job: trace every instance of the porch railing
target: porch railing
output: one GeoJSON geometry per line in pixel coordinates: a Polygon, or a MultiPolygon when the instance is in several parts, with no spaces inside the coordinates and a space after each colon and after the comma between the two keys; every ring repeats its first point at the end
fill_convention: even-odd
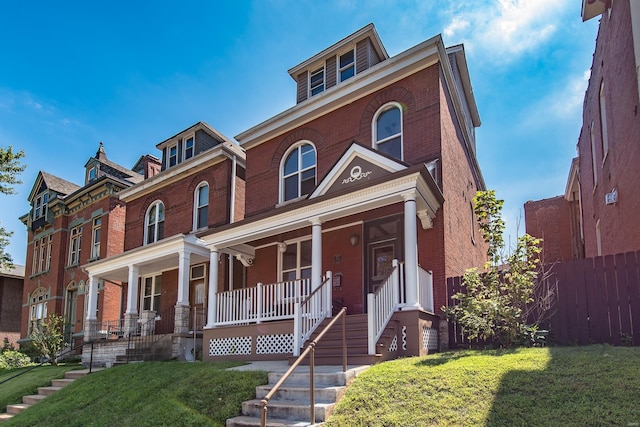
{"type": "Polygon", "coordinates": [[[418,300],[423,310],[434,313],[434,306],[433,283],[433,277],[432,272],[425,270],[418,266],[418,300]]]}
{"type": "Polygon", "coordinates": [[[368,350],[369,354],[375,354],[375,347],[377,342],[400,302],[401,277],[399,265],[397,260],[393,260],[393,270],[384,283],[377,289],[375,293],[369,293],[367,302],[368,312],[368,350]]]}
{"type": "Polygon", "coordinates": [[[294,356],[299,356],[301,348],[324,319],[331,316],[332,310],[332,277],[331,272],[327,272],[323,281],[319,287],[313,290],[311,294],[303,300],[294,304],[294,356]]]}
{"type": "Polygon", "coordinates": [[[91,325],[90,338],[95,339],[95,338],[110,339],[116,339],[132,335],[140,335],[141,329],[140,323],[137,323],[133,330],[126,330],[125,325],[125,319],[118,319],[114,320],[109,320],[95,323],[91,325]]]}
{"type": "Polygon", "coordinates": [[[216,295],[216,326],[245,324],[252,323],[260,323],[264,321],[294,319],[295,305],[309,296],[311,288],[310,279],[295,280],[265,285],[259,282],[255,287],[246,288],[223,292],[216,295]]]}

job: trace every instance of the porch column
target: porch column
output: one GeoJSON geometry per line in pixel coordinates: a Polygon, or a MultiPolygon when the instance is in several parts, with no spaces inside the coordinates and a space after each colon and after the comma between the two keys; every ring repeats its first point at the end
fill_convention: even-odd
{"type": "Polygon", "coordinates": [[[209,273],[207,309],[207,323],[206,328],[211,328],[215,327],[218,281],[218,267],[219,253],[217,247],[211,247],[209,273]]]}
{"type": "Polygon", "coordinates": [[[404,204],[404,239],[405,279],[404,277],[406,305],[409,308],[419,308],[418,295],[418,286],[417,233],[417,215],[416,196],[414,192],[403,194],[404,204]]]}
{"type": "Polygon", "coordinates": [[[312,254],[311,277],[311,289],[317,289],[322,283],[322,222],[318,217],[310,221],[312,225],[312,254]]]}
{"type": "Polygon", "coordinates": [[[138,290],[139,268],[135,265],[130,265],[128,268],[127,304],[125,315],[125,323],[124,327],[127,334],[130,334],[136,331],[138,318],[138,290]]]}
{"type": "Polygon", "coordinates": [[[174,333],[187,333],[189,330],[189,321],[190,317],[189,312],[189,279],[190,253],[185,251],[179,251],[179,258],[178,285],[178,296],[175,309],[174,328],[174,333]]]}
{"type": "Polygon", "coordinates": [[[94,338],[96,332],[97,316],[96,317],[97,307],[98,279],[94,276],[89,274],[88,285],[88,289],[86,295],[86,316],[84,336],[84,340],[88,341],[94,338]]]}

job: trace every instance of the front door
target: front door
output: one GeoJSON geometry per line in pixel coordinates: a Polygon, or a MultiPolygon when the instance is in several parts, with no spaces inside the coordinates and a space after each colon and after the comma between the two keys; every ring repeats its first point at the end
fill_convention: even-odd
{"type": "Polygon", "coordinates": [[[372,221],[365,224],[366,251],[365,256],[365,269],[364,302],[366,312],[367,294],[375,292],[384,282],[388,277],[392,271],[392,261],[395,259],[402,259],[401,249],[402,247],[402,216],[396,216],[372,221]]]}

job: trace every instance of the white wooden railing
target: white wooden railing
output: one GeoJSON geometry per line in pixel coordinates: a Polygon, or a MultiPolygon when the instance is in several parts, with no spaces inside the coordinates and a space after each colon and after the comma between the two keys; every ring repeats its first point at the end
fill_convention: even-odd
{"type": "Polygon", "coordinates": [[[393,260],[393,270],[385,282],[377,289],[375,293],[369,293],[367,302],[368,318],[368,350],[369,354],[375,354],[375,347],[377,342],[400,302],[400,291],[401,285],[400,276],[400,269],[397,260],[393,260]]]}
{"type": "Polygon", "coordinates": [[[419,303],[423,310],[434,314],[434,306],[433,283],[433,276],[431,271],[427,271],[418,266],[418,299],[419,303]]]}
{"type": "Polygon", "coordinates": [[[320,286],[314,290],[309,296],[300,301],[295,303],[294,330],[294,356],[299,356],[301,348],[324,319],[332,316],[332,277],[331,272],[327,272],[320,286]]]}
{"type": "Polygon", "coordinates": [[[259,283],[254,287],[240,289],[218,293],[215,298],[216,310],[216,319],[215,324],[219,326],[226,325],[236,325],[252,323],[260,323],[264,321],[293,319],[295,314],[295,304],[310,295],[310,279],[301,279],[293,281],[282,282],[266,285],[259,283]]]}

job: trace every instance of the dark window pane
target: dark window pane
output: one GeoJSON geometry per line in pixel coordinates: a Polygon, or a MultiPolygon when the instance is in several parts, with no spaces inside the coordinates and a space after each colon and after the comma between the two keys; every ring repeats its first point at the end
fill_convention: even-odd
{"type": "Polygon", "coordinates": [[[340,56],[340,68],[342,68],[346,66],[354,61],[354,51],[352,50],[340,56]]]}
{"type": "Polygon", "coordinates": [[[312,250],[312,242],[311,240],[307,240],[300,243],[301,249],[301,257],[300,266],[303,267],[310,266],[311,264],[312,250]]]}
{"type": "Polygon", "coordinates": [[[305,169],[315,165],[316,161],[315,151],[311,145],[305,145],[301,147],[302,157],[302,169],[305,169]]]}
{"type": "Polygon", "coordinates": [[[354,76],[354,74],[355,68],[352,66],[340,72],[340,81],[344,81],[354,76]]]}
{"type": "Polygon", "coordinates": [[[208,207],[202,207],[204,208],[199,208],[198,211],[197,228],[201,228],[206,226],[207,224],[208,211],[208,207]]]}
{"type": "Polygon", "coordinates": [[[397,108],[393,108],[384,112],[378,117],[377,124],[377,141],[379,141],[397,134],[401,133],[400,118],[400,110],[397,108]]]}
{"type": "Polygon", "coordinates": [[[378,149],[379,151],[396,158],[401,160],[401,138],[397,137],[378,145],[378,149]]]}
{"type": "Polygon", "coordinates": [[[285,162],[284,175],[288,175],[297,171],[298,169],[298,149],[295,149],[288,157],[285,162]]]}
{"type": "Polygon", "coordinates": [[[297,264],[297,244],[291,244],[287,246],[287,250],[283,255],[283,269],[288,270],[295,269],[297,264]]]}
{"type": "Polygon", "coordinates": [[[298,190],[298,176],[294,175],[285,179],[284,184],[284,200],[290,200],[299,197],[298,190]]]}
{"type": "Polygon", "coordinates": [[[158,224],[157,240],[159,240],[163,239],[164,235],[164,221],[160,222],[158,224]]]}

